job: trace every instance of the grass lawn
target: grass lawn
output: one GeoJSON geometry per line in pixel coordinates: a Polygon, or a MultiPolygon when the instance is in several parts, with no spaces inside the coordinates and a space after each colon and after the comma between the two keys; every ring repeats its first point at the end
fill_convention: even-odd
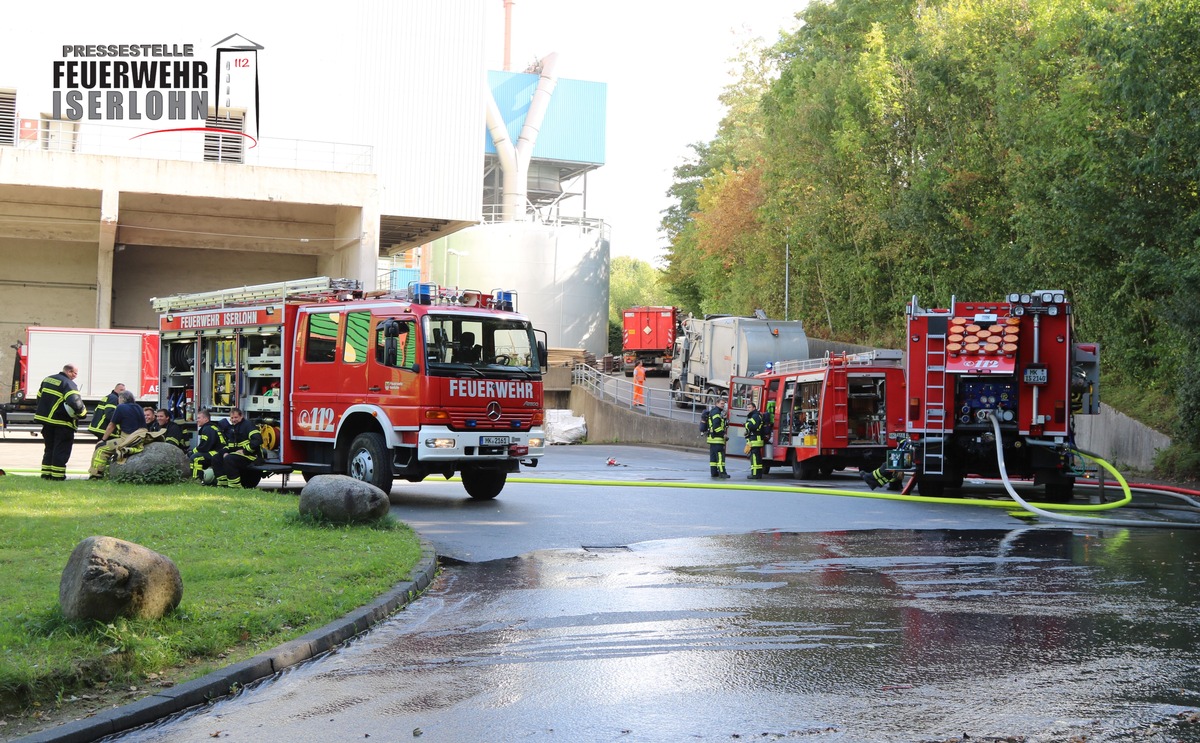
{"type": "Polygon", "coordinates": [[[142,687],[156,679],[177,683],[251,656],[321,626],[365,604],[406,578],[420,557],[419,539],[408,527],[388,518],[374,525],[344,526],[319,525],[298,516],[296,495],[275,491],[207,488],[190,484],[171,486],[129,485],[81,480],[54,483],[31,477],[0,476],[0,713],[51,705],[96,686],[142,687]],[[115,537],[143,545],[172,559],[179,569],[185,586],[179,609],[161,620],[70,623],[62,616],[57,598],[61,573],[75,545],[94,534],[115,537]]]}

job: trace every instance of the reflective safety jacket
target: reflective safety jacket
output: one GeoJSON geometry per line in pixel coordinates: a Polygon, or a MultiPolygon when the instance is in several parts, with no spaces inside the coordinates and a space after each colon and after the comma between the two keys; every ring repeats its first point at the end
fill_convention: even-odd
{"type": "Polygon", "coordinates": [[[88,430],[102,437],[119,401],[117,392],[110,392],[104,401],[98,404],[96,408],[88,430]]]}
{"type": "Polygon", "coordinates": [[[261,432],[245,418],[237,424],[227,423],[224,430],[225,440],[225,451],[229,454],[243,457],[250,460],[256,460],[262,456],[263,439],[261,432]]]}
{"type": "Polygon", "coordinates": [[[752,447],[760,447],[764,446],[764,435],[765,429],[763,415],[757,411],[748,414],[745,423],[744,433],[747,443],[752,447]]]}
{"type": "Polygon", "coordinates": [[[86,408],[76,385],[65,373],[61,372],[44,378],[39,389],[35,421],[45,424],[58,425],[75,429],[77,419],[86,414],[86,408]]]}
{"type": "Polygon", "coordinates": [[[710,444],[717,444],[724,443],[726,439],[727,422],[723,413],[719,408],[714,408],[706,414],[708,423],[707,428],[707,442],[710,444]]]}
{"type": "Polygon", "coordinates": [[[181,426],[177,423],[173,421],[169,421],[163,430],[163,436],[162,441],[173,444],[186,451],[189,438],[183,431],[181,426]]]}
{"type": "Polygon", "coordinates": [[[198,438],[196,446],[192,448],[191,452],[192,456],[201,455],[213,455],[220,451],[224,445],[224,440],[219,428],[214,423],[210,422],[200,427],[198,434],[198,438]]]}

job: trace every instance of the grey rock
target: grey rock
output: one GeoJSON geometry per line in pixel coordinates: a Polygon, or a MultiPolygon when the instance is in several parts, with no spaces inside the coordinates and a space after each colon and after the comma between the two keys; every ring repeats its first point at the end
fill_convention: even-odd
{"type": "Polygon", "coordinates": [[[146,619],[160,618],[178,607],[183,595],[183,582],[178,568],[169,558],[138,544],[106,536],[92,536],[82,541],[75,547],[61,576],[59,594],[60,606],[64,615],[70,620],[91,619],[107,622],[119,617],[146,619]]]}
{"type": "Polygon", "coordinates": [[[341,523],[367,522],[377,520],[387,515],[390,505],[388,494],[375,486],[345,475],[319,475],[308,481],[301,492],[299,500],[299,510],[301,514],[310,515],[323,520],[341,523]]]}
{"type": "Polygon", "coordinates": [[[130,456],[123,462],[113,461],[108,467],[108,478],[117,482],[152,482],[162,484],[185,481],[190,477],[190,464],[186,454],[177,446],[162,442],[151,442],[141,451],[130,456]]]}

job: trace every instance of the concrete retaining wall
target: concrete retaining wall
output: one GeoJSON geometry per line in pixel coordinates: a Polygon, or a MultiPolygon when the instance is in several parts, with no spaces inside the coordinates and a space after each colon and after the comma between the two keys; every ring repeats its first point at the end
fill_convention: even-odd
{"type": "Polygon", "coordinates": [[[1153,469],[1155,454],[1172,443],[1170,438],[1142,424],[1102,403],[1100,415],[1075,417],[1077,445],[1084,450],[1096,453],[1120,469],[1131,468],[1144,471],[1153,469]]]}
{"type": "Polygon", "coordinates": [[[646,443],[696,448],[706,448],[705,438],[700,434],[697,423],[653,417],[598,400],[583,388],[576,386],[571,389],[569,406],[573,414],[584,418],[587,426],[587,441],[593,443],[646,443]]]}

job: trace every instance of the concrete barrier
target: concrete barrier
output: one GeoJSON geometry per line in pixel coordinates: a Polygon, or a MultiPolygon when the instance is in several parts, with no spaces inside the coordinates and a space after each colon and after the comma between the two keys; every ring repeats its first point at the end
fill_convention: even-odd
{"type": "Polygon", "coordinates": [[[574,386],[570,392],[569,406],[574,415],[584,417],[587,425],[587,438],[588,442],[620,443],[625,444],[644,443],[705,449],[707,445],[699,430],[698,422],[677,421],[652,416],[599,400],[583,387],[574,386]]]}
{"type": "Polygon", "coordinates": [[[1103,403],[1099,415],[1076,416],[1076,443],[1081,449],[1095,453],[1122,470],[1129,468],[1141,471],[1153,470],[1155,456],[1157,452],[1170,446],[1172,442],[1170,438],[1142,424],[1103,403]]]}

